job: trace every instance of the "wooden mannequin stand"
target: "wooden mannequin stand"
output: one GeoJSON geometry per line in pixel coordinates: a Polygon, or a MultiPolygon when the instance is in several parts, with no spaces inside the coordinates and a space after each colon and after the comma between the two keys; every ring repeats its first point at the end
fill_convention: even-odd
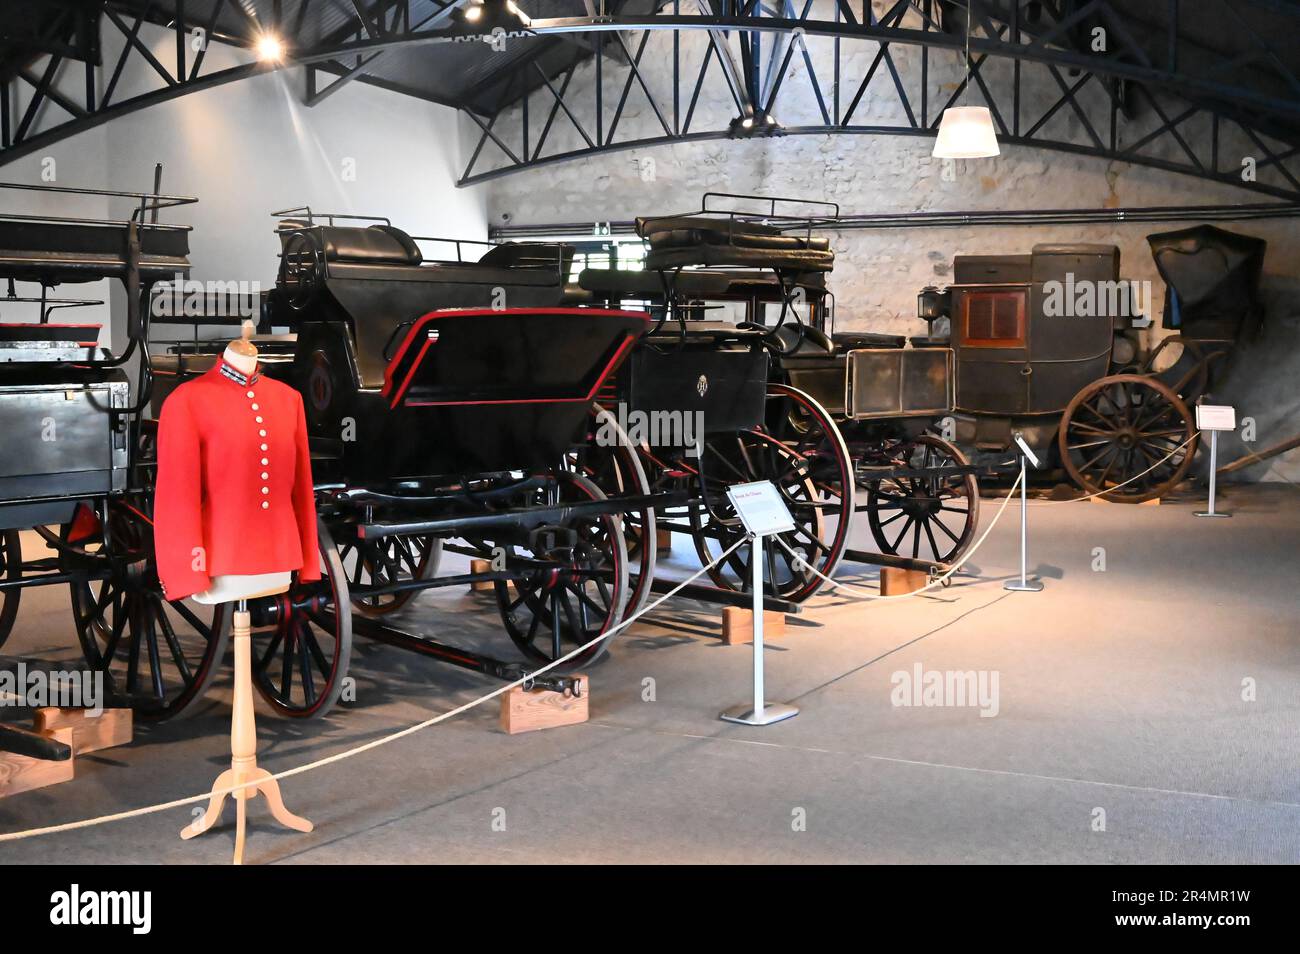
{"type": "Polygon", "coordinates": [[[289,812],[283,803],[278,784],[267,770],[258,767],[256,757],[257,744],[251,673],[251,623],[246,599],[240,599],[233,615],[232,633],[235,653],[234,698],[231,731],[232,766],[217,777],[206,814],[180,831],[181,839],[190,839],[209,830],[219,821],[227,794],[236,800],[237,822],[233,864],[242,865],[246,832],[246,803],[260,793],[265,796],[273,819],[287,827],[302,832],[312,832],[313,822],[289,812]],[[233,792],[222,791],[249,782],[258,782],[233,792]]]}

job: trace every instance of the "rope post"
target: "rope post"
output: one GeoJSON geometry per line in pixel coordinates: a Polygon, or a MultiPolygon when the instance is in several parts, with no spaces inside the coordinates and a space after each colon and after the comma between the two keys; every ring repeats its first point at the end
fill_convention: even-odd
{"type": "Polygon", "coordinates": [[[1215,507],[1216,501],[1217,442],[1218,429],[1210,430],[1210,453],[1208,499],[1208,509],[1204,511],[1198,511],[1193,514],[1198,517],[1219,518],[1231,517],[1231,513],[1216,511],[1215,507]]]}
{"type": "Polygon", "coordinates": [[[733,706],[720,713],[720,720],[741,724],[761,726],[783,721],[798,714],[799,709],[792,705],[781,703],[769,703],[765,701],[763,627],[764,629],[763,584],[763,534],[754,534],[752,538],[751,563],[752,576],[753,658],[753,688],[752,703],[733,706]]]}
{"type": "Polygon", "coordinates": [[[1004,589],[1016,592],[1038,592],[1044,589],[1044,583],[1039,579],[1030,580],[1027,576],[1027,470],[1029,458],[1034,456],[1024,441],[1022,436],[1019,431],[1013,436],[1020,449],[1020,489],[1021,501],[1020,546],[1020,574],[1018,580],[1010,580],[1004,583],[1004,589]]]}

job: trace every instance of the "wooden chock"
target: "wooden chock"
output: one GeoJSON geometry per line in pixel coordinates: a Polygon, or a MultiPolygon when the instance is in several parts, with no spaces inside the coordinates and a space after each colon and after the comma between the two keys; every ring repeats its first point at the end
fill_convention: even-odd
{"type": "MultiPolygon", "coordinates": [[[[473,559],[470,563],[470,572],[476,574],[491,572],[491,565],[490,561],[481,559],[473,559]]],[[[491,580],[479,580],[471,583],[470,586],[472,592],[492,592],[495,588],[495,583],[491,580]]]]}
{"type": "MultiPolygon", "coordinates": [[[[0,750],[0,798],[72,780],[74,776],[75,748],[72,757],[59,761],[47,760],[0,750]]],[[[72,747],[73,743],[73,728],[58,728],[41,734],[72,747]]]]}
{"type": "Polygon", "coordinates": [[[500,719],[501,728],[508,734],[516,734],[543,729],[582,723],[588,721],[590,680],[586,675],[574,675],[579,690],[572,695],[544,689],[525,689],[521,687],[514,687],[502,696],[500,719]]]}
{"type": "Polygon", "coordinates": [[[282,825],[301,832],[311,832],[314,827],[312,822],[288,811],[283,802],[278,784],[265,769],[258,767],[256,759],[256,733],[251,674],[251,623],[249,613],[242,609],[233,613],[232,639],[235,651],[234,698],[231,728],[231,768],[221,773],[215,781],[207,812],[180,831],[181,838],[188,840],[211,829],[220,818],[227,795],[235,798],[237,813],[236,837],[233,864],[242,865],[246,836],[246,805],[258,794],[265,796],[271,816],[282,825]],[[227,790],[248,784],[233,792],[227,790]]]}
{"type": "MultiPolygon", "coordinates": [[[[1115,504],[1119,502],[1104,499],[1102,496],[1092,496],[1087,498],[1091,503],[1108,504],[1115,504]]],[[[1157,497],[1141,502],[1137,505],[1158,506],[1161,504],[1162,498],[1157,497]]],[[[1125,506],[1132,506],[1132,504],[1122,504],[1125,506]]]]}
{"type": "MultiPolygon", "coordinates": [[[[752,642],[754,630],[753,623],[753,611],[742,607],[724,607],[723,612],[722,638],[725,645],[740,645],[752,642]]],[[[763,626],[765,639],[778,638],[785,634],[785,614],[774,611],[764,611],[763,626]]]]}
{"type": "Polygon", "coordinates": [[[106,709],[96,716],[89,714],[83,709],[46,707],[36,710],[34,721],[34,730],[43,734],[50,734],[57,730],[66,728],[71,730],[73,751],[79,755],[115,746],[129,744],[133,739],[133,711],[126,708],[106,709]]]}
{"type": "Polygon", "coordinates": [[[672,546],[672,530],[665,528],[656,528],[657,552],[661,555],[671,552],[672,546]]]}
{"type": "Polygon", "coordinates": [[[889,567],[882,567],[880,571],[880,590],[882,596],[904,595],[924,588],[930,582],[926,571],[889,567]]]}

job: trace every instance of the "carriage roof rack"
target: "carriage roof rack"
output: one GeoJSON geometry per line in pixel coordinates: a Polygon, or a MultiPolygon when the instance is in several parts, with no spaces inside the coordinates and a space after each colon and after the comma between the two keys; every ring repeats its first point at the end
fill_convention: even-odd
{"type": "Polygon", "coordinates": [[[653,223],[704,217],[720,217],[732,228],[736,223],[766,226],[778,232],[801,230],[810,232],[813,228],[829,226],[840,219],[839,204],[831,201],[735,193],[705,192],[697,211],[656,216],[638,217],[637,232],[644,238],[651,230],[648,226],[653,223]],[[750,205],[745,208],[725,208],[718,200],[740,200],[750,205]]]}
{"type": "MultiPolygon", "coordinates": [[[[310,206],[305,205],[271,212],[270,215],[275,218],[295,217],[300,218],[305,218],[308,223],[308,227],[316,227],[319,223],[315,220],[324,219],[326,224],[333,226],[336,219],[377,223],[392,227],[391,219],[385,217],[346,213],[326,212],[314,212],[310,206]]],[[[276,232],[301,230],[299,226],[277,228],[276,232]]]]}
{"type": "Polygon", "coordinates": [[[0,219],[8,221],[41,222],[103,226],[123,226],[134,220],[140,227],[189,231],[190,227],[183,225],[171,225],[145,221],[146,214],[156,214],[159,210],[198,203],[196,197],[136,191],[98,189],[10,182],[0,182],[0,189],[58,194],[139,199],[128,219],[109,219],[44,215],[28,215],[0,212],[0,219]]]}

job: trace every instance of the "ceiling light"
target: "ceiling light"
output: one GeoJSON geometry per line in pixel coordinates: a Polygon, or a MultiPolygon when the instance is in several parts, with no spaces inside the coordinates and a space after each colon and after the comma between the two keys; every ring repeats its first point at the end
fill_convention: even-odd
{"type": "Polygon", "coordinates": [[[465,19],[471,22],[476,22],[482,17],[482,8],[481,4],[474,4],[464,9],[464,15],[465,19]]]}
{"type": "Polygon", "coordinates": [[[972,3],[968,2],[965,44],[965,81],[963,85],[963,105],[950,107],[944,110],[932,154],[934,158],[949,159],[966,159],[994,157],[1000,153],[990,111],[987,107],[973,107],[965,105],[972,75],[970,54],[971,10],[972,3]]]}
{"type": "Polygon", "coordinates": [[[284,45],[279,38],[271,34],[263,34],[256,40],[255,49],[258,60],[269,63],[278,62],[284,57],[284,45]]]}
{"type": "Polygon", "coordinates": [[[744,128],[748,129],[753,126],[753,117],[747,116],[742,120],[741,124],[744,128]]]}
{"type": "Polygon", "coordinates": [[[944,111],[932,154],[934,158],[949,159],[968,159],[993,157],[999,155],[1000,151],[991,115],[987,107],[949,107],[944,111]]]}

